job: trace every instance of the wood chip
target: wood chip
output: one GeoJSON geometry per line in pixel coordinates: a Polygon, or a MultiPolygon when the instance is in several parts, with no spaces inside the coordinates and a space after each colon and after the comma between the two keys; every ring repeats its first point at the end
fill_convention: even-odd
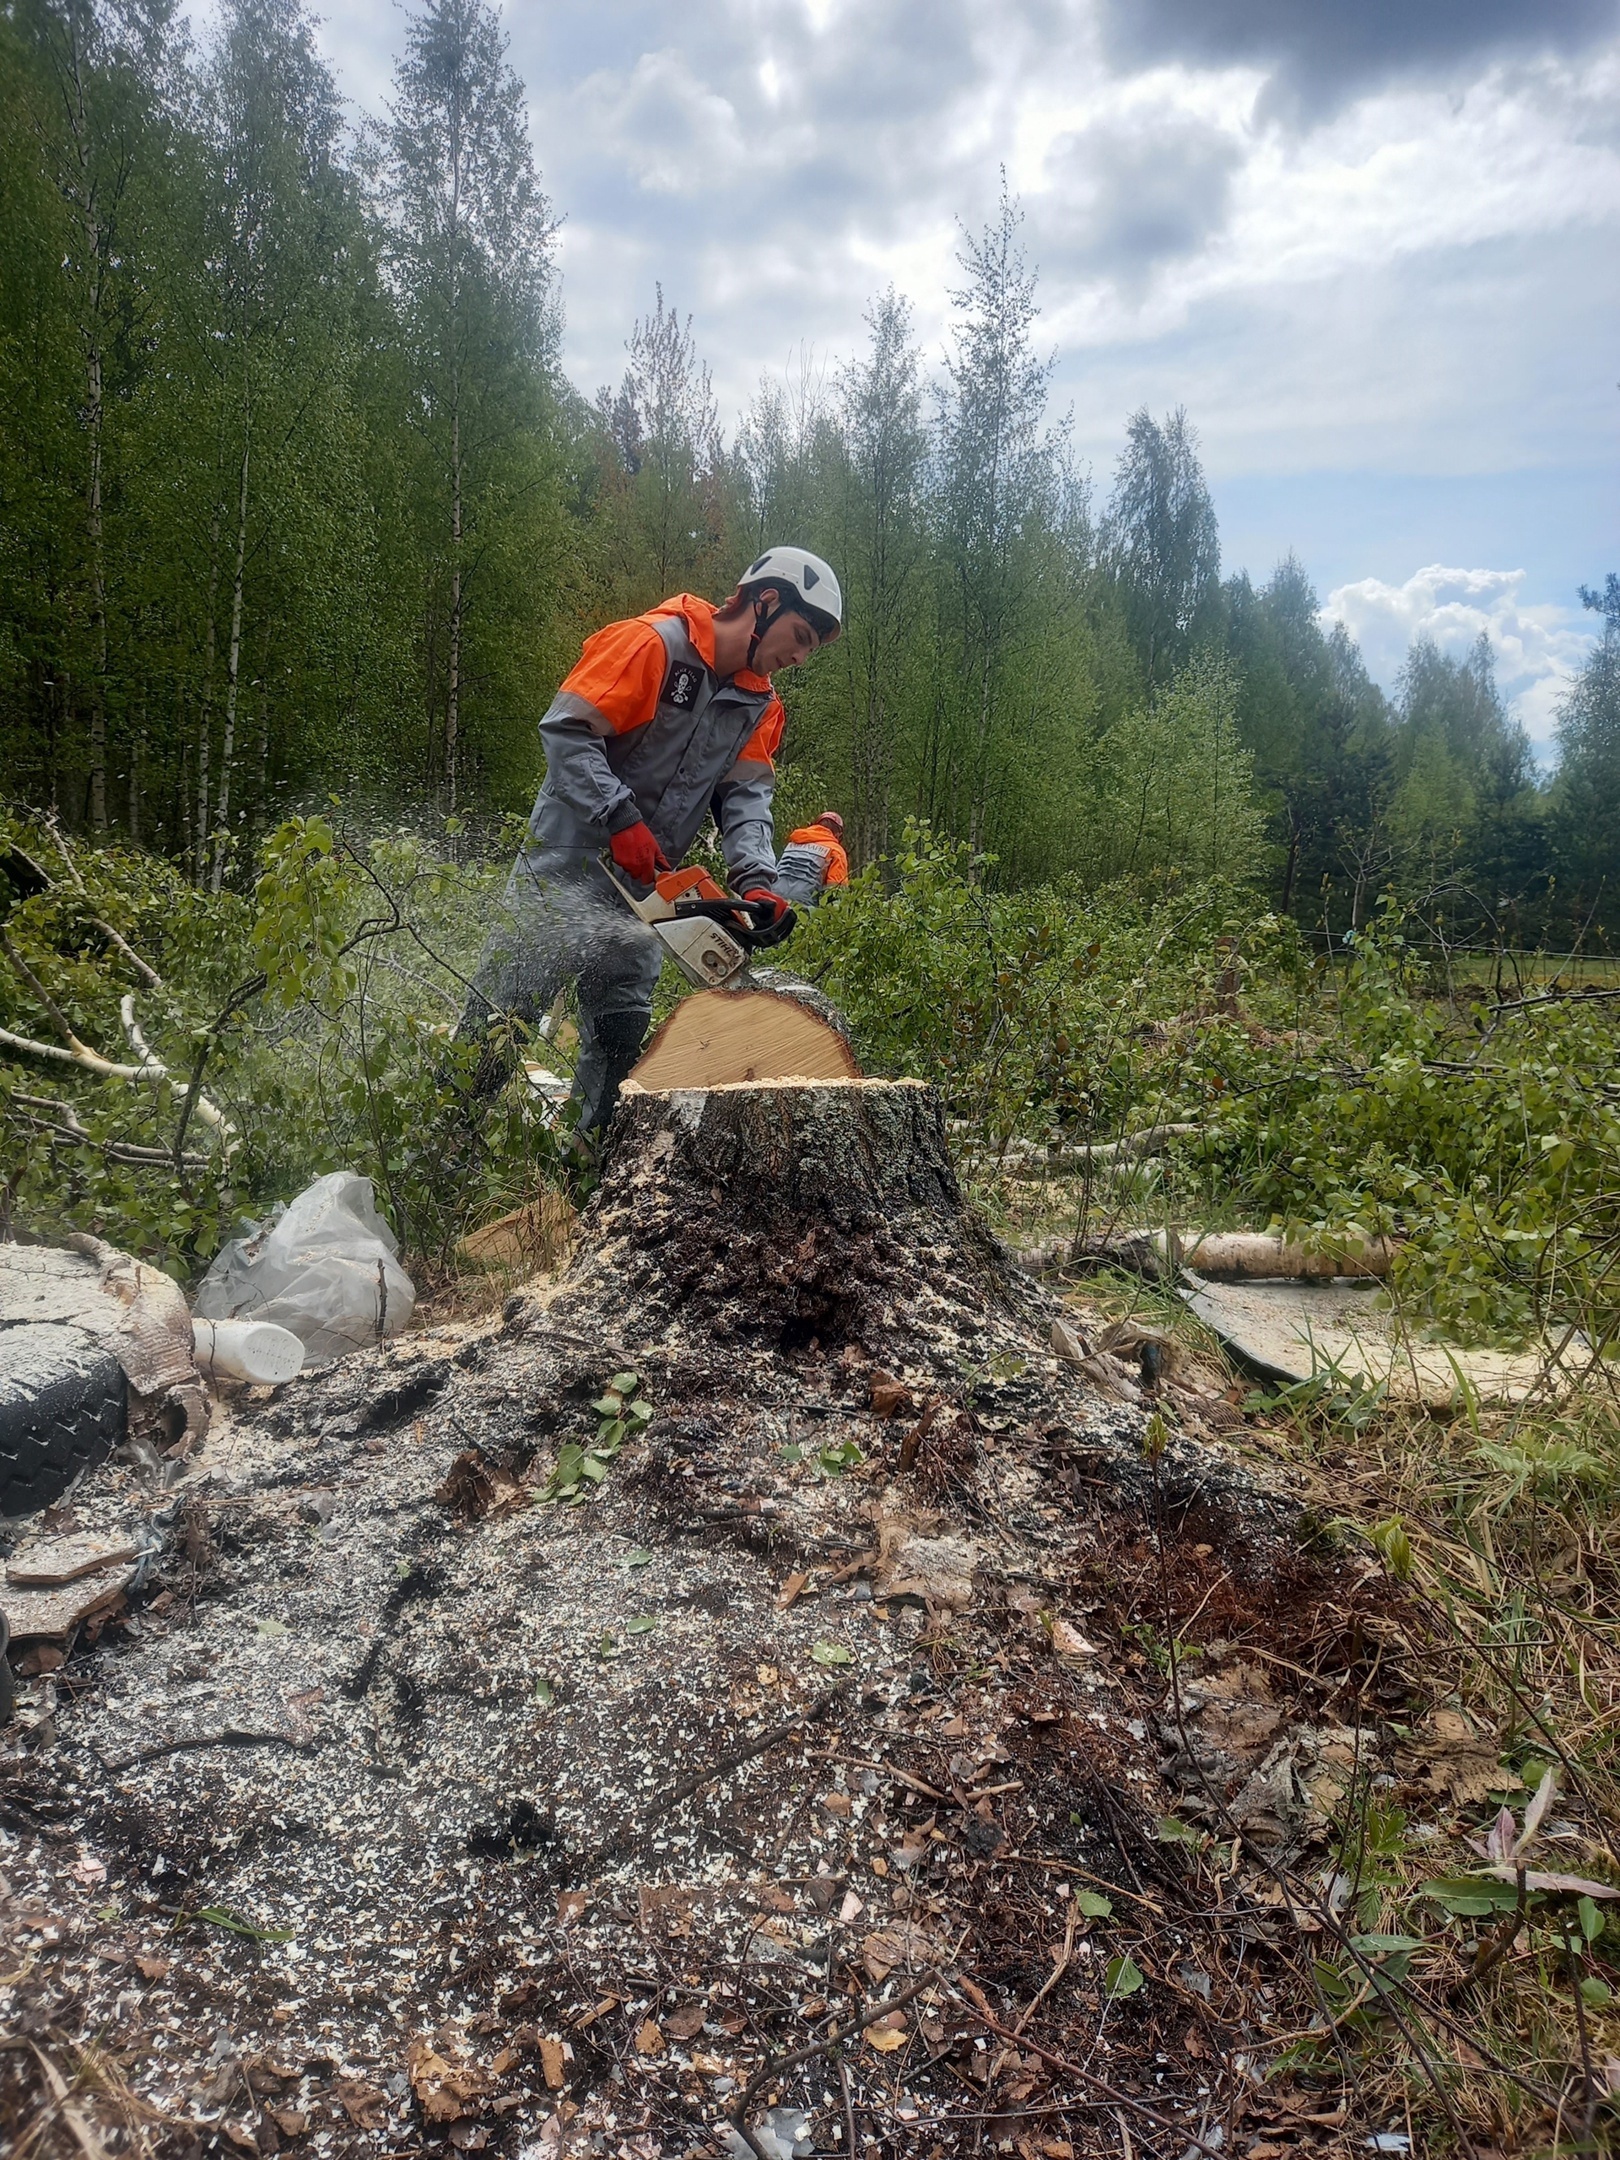
{"type": "Polygon", "coordinates": [[[80,1536],[35,1541],[14,1554],[6,1563],[7,1584],[21,1589],[58,1588],[121,1563],[133,1562],[137,1557],[137,1548],[132,1539],[80,1536]]]}

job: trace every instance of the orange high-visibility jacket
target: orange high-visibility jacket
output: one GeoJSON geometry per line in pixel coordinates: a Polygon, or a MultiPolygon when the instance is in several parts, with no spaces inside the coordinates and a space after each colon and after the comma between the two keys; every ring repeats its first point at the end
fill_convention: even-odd
{"type": "Polygon", "coordinates": [[[598,855],[613,834],[644,820],[670,861],[678,865],[711,811],[715,818],[728,868],[738,890],[773,883],[776,865],[771,810],[775,752],[782,738],[784,715],[769,678],[744,671],[723,682],[714,671],[714,603],[683,592],[642,616],[610,624],[590,638],[540,724],[548,771],[530,820],[531,842],[543,848],[598,855]]]}
{"type": "Polygon", "coordinates": [[[816,824],[793,831],[778,865],[773,889],[795,905],[814,905],[826,888],[848,885],[848,856],[838,836],[827,826],[816,824]]]}

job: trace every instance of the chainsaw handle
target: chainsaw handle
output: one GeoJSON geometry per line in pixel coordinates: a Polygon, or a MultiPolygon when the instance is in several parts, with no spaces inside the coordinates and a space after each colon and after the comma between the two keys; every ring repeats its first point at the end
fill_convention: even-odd
{"type": "Polygon", "coordinates": [[[719,900],[679,900],[674,903],[676,917],[710,919],[727,928],[749,949],[780,942],[794,927],[796,918],[791,908],[778,917],[773,901],[726,898],[719,900]]]}

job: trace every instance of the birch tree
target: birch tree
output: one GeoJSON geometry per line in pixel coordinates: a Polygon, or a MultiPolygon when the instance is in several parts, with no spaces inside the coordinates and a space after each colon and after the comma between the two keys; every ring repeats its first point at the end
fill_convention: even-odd
{"type": "Polygon", "coordinates": [[[966,836],[976,851],[986,843],[1001,731],[1009,719],[1009,665],[1028,635],[1038,602],[1030,549],[1051,522],[1055,451],[1044,426],[1052,363],[1034,350],[1035,280],[1018,239],[1021,213],[1004,186],[997,215],[977,238],[967,237],[958,258],[965,283],[950,295],[957,314],[936,431],[943,665],[923,790],[925,804],[952,824],[964,809],[966,836]]]}
{"type": "Polygon", "coordinates": [[[922,387],[909,303],[891,287],[868,310],[868,352],[845,370],[840,386],[846,478],[842,571],[847,580],[849,623],[839,648],[849,689],[851,810],[849,833],[854,860],[861,865],[887,850],[905,717],[914,709],[918,655],[928,621],[927,548],[925,497],[927,437],[922,417],[922,387]]]}
{"type": "Polygon", "coordinates": [[[313,23],[296,0],[227,0],[220,36],[203,80],[203,110],[209,138],[211,194],[204,243],[214,315],[201,347],[212,363],[219,420],[217,490],[210,511],[207,662],[197,746],[196,872],[218,893],[226,863],[241,704],[250,558],[263,554],[276,510],[276,465],[303,430],[319,425],[318,401],[333,388],[330,346],[342,341],[332,292],[341,218],[332,172],[341,123],[336,88],[314,45],[313,23]],[[210,742],[222,572],[228,576],[217,784],[210,802],[210,742]]]}
{"type": "Polygon", "coordinates": [[[33,114],[42,160],[67,214],[61,264],[80,367],[82,546],[80,577],[89,639],[83,671],[88,747],[87,822],[99,833],[108,826],[108,715],[110,662],[108,512],[108,377],[110,350],[141,311],[134,189],[142,167],[158,148],[157,82],[172,31],[172,0],[29,0],[23,18],[45,91],[33,114]]]}
{"type": "Polygon", "coordinates": [[[1157,423],[1144,407],[1130,418],[1103,532],[1105,558],[1117,586],[1133,641],[1149,686],[1165,685],[1185,664],[1200,643],[1220,635],[1219,540],[1217,519],[1198,455],[1197,438],[1182,407],[1157,423]]]}
{"type": "Polygon", "coordinates": [[[447,808],[455,809],[460,788],[469,600],[504,494],[497,463],[512,438],[541,421],[532,397],[550,356],[549,297],[555,227],[534,166],[520,81],[506,62],[507,41],[487,0],[428,0],[408,21],[383,143],[386,203],[395,272],[405,315],[418,419],[437,525],[424,640],[428,689],[438,711],[437,767],[447,808]]]}

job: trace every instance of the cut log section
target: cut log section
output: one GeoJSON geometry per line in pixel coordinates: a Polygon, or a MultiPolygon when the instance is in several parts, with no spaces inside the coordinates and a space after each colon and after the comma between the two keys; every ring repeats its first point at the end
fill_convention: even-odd
{"type": "Polygon", "coordinates": [[[653,1091],[794,1080],[843,1080],[860,1076],[847,1040],[795,998],[766,990],[705,990],[685,997],[659,1029],[631,1073],[628,1085],[653,1091]]]}

